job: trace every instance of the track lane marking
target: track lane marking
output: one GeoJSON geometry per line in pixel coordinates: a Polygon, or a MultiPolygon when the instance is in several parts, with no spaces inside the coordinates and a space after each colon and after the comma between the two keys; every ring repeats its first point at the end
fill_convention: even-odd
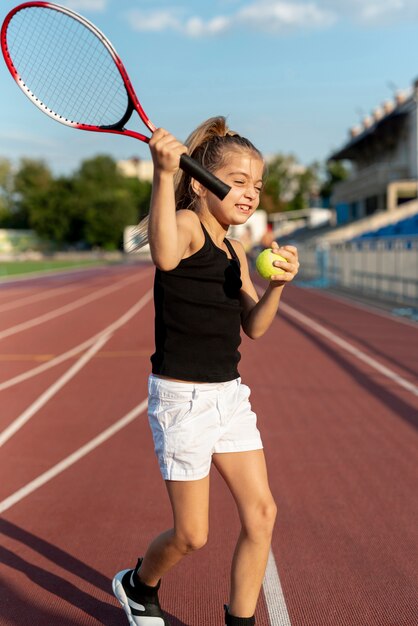
{"type": "Polygon", "coordinates": [[[42,301],[51,298],[55,296],[69,291],[73,291],[81,287],[78,285],[69,286],[53,289],[49,289],[45,291],[38,293],[23,297],[8,303],[0,305],[0,313],[17,308],[24,305],[42,301]]]}
{"type": "MultiPolygon", "coordinates": [[[[330,331],[320,324],[311,320],[306,316],[287,304],[281,303],[280,308],[284,313],[296,319],[303,324],[326,338],[393,381],[414,395],[418,395],[418,387],[411,383],[380,363],[337,335],[330,331]]],[[[291,626],[284,596],[281,585],[277,567],[272,550],[270,549],[265,577],[263,583],[263,588],[270,621],[270,626],[291,626]]],[[[256,287],[258,294],[262,295],[263,291],[257,286],[256,287]]]]}
{"type": "Polygon", "coordinates": [[[123,316],[95,338],[95,341],[86,353],[74,364],[54,383],[45,391],[19,416],[0,434],[0,448],[25,424],[36,414],[38,410],[44,406],[56,393],[80,371],[97,353],[112,336],[116,329],[121,327],[151,299],[152,291],[150,291],[133,307],[126,312],[123,316]]]}
{"type": "Polygon", "coordinates": [[[291,626],[291,624],[281,584],[275,559],[271,547],[270,549],[268,558],[266,571],[263,582],[263,590],[268,611],[270,626],[291,626]]]}
{"type": "Polygon", "coordinates": [[[117,422],[103,431],[83,446],[71,454],[51,468],[34,479],[5,499],[0,502],[0,513],[4,512],[66,470],[110,438],[130,423],[147,408],[147,399],[144,400],[117,422]]]}
{"type": "MultiPolygon", "coordinates": [[[[137,416],[144,412],[148,404],[147,398],[145,399],[121,419],[84,445],[48,470],[0,502],[0,515],[47,483],[73,465],[132,422],[137,416]]],[[[270,626],[291,626],[274,556],[270,548],[266,571],[263,582],[263,588],[269,616],[270,626]]]]}
{"type": "MultiPolygon", "coordinates": [[[[14,362],[31,361],[42,362],[49,361],[55,358],[55,354],[0,354],[0,362],[14,362]]],[[[131,358],[146,356],[153,352],[151,347],[146,350],[127,351],[129,350],[121,351],[102,351],[95,355],[95,358],[110,358],[133,357],[131,358]]]]}
{"type": "Polygon", "coordinates": [[[53,359],[55,355],[53,354],[9,354],[5,353],[0,355],[0,361],[9,362],[13,362],[18,361],[16,362],[27,361],[42,361],[40,362],[48,361],[53,359]]]}
{"type": "Polygon", "coordinates": [[[347,352],[388,378],[414,395],[418,396],[418,386],[407,380],[365,353],[347,341],[330,331],[320,324],[311,320],[305,315],[299,312],[292,307],[286,304],[281,304],[280,307],[283,312],[292,317],[334,343],[347,352]]]}
{"type": "MultiPolygon", "coordinates": [[[[358,348],[340,337],[317,322],[313,321],[305,315],[299,312],[291,306],[281,302],[279,309],[285,313],[326,338],[354,356],[359,360],[365,363],[403,388],[414,395],[418,396],[418,386],[412,383],[380,363],[375,359],[369,356],[358,348]]],[[[265,292],[256,284],[256,290],[259,296],[265,292]]]]}
{"type": "MultiPolygon", "coordinates": [[[[333,292],[320,291],[319,293],[315,291],[315,295],[333,300],[360,310],[383,317],[385,319],[411,327],[417,331],[418,327],[417,323],[407,318],[401,317],[392,312],[392,310],[386,310],[365,302],[355,299],[355,296],[351,296],[344,294],[337,294],[333,292]]],[[[301,288],[296,285],[299,290],[301,288]]]]}
{"type": "Polygon", "coordinates": [[[151,300],[153,293],[150,289],[142,298],[117,320],[101,331],[80,344],[55,358],[40,365],[28,371],[0,383],[0,391],[4,390],[15,385],[25,381],[71,358],[89,347],[103,334],[113,332],[118,329],[126,323],[151,300]]]}
{"type": "Polygon", "coordinates": [[[98,338],[91,348],[85,353],[54,383],[50,386],[22,413],[0,434],[0,448],[17,432],[54,396],[81,370],[112,336],[112,333],[107,333],[98,338]]]}
{"type": "Polygon", "coordinates": [[[0,340],[4,338],[29,329],[41,324],[49,321],[74,310],[125,287],[131,283],[145,278],[147,275],[139,276],[136,275],[125,279],[120,283],[103,288],[66,305],[64,305],[54,310],[27,321],[8,328],[0,332],[0,340]]]}

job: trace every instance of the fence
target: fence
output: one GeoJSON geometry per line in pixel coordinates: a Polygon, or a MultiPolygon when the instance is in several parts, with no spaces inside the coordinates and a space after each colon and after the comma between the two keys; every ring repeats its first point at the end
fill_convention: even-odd
{"type": "Polygon", "coordinates": [[[371,240],[364,240],[336,243],[299,244],[298,248],[301,261],[300,280],[313,286],[324,287],[339,287],[381,299],[390,300],[407,305],[418,305],[418,237],[388,237],[371,240]]]}

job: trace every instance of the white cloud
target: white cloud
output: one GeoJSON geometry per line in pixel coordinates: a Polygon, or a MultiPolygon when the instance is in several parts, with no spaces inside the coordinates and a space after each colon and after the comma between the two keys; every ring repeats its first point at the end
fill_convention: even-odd
{"type": "MultiPolygon", "coordinates": [[[[127,14],[131,26],[134,30],[160,32],[169,30],[178,32],[189,37],[215,36],[231,30],[244,29],[248,32],[253,29],[272,34],[283,34],[297,30],[316,29],[326,29],[338,22],[349,20],[371,27],[395,20],[409,20],[418,18],[418,0],[260,0],[223,0],[215,4],[225,12],[206,19],[194,12],[196,3],[190,2],[174,8],[172,4],[160,9],[151,9],[145,10],[135,9],[127,14]],[[188,12],[186,6],[192,7],[188,12]]],[[[80,2],[89,0],[76,0],[80,2]]]]}
{"type": "Polygon", "coordinates": [[[159,32],[169,30],[177,31],[192,37],[198,37],[204,35],[215,35],[224,31],[229,27],[229,21],[226,17],[221,16],[205,21],[196,15],[189,18],[185,18],[184,14],[177,9],[170,9],[147,11],[135,9],[128,13],[128,19],[129,23],[134,30],[143,31],[159,32]]]}
{"type": "Polygon", "coordinates": [[[135,9],[128,13],[129,24],[137,31],[157,31],[172,30],[180,32],[190,37],[211,36],[220,34],[234,28],[245,27],[253,27],[266,32],[284,32],[294,28],[309,28],[329,25],[333,20],[333,14],[328,10],[323,10],[314,2],[292,3],[288,1],[268,0],[255,0],[251,3],[235,8],[233,13],[226,15],[218,15],[206,20],[196,15],[185,17],[184,12],[171,7],[164,9],[149,11],[135,9]]]}
{"type": "Polygon", "coordinates": [[[237,22],[248,24],[268,32],[281,32],[296,28],[301,28],[324,27],[331,25],[334,21],[335,17],[333,13],[327,9],[319,8],[318,3],[312,2],[304,3],[278,2],[267,0],[262,0],[248,5],[239,10],[236,16],[237,22]]]}
{"type": "Polygon", "coordinates": [[[381,18],[390,17],[394,15],[400,15],[400,11],[406,8],[403,0],[378,0],[365,2],[360,8],[359,18],[366,22],[372,22],[380,20],[381,18]]]}
{"type": "Polygon", "coordinates": [[[66,6],[77,11],[82,11],[101,12],[105,10],[108,4],[108,0],[67,0],[66,6]]]}
{"type": "Polygon", "coordinates": [[[167,30],[181,30],[181,22],[176,16],[176,12],[169,9],[165,10],[160,10],[148,12],[137,9],[133,9],[128,15],[129,23],[134,30],[141,31],[148,31],[157,32],[167,30]]]}
{"type": "Polygon", "coordinates": [[[183,29],[186,34],[192,37],[198,37],[204,35],[217,35],[227,30],[231,25],[230,21],[227,17],[219,16],[205,22],[200,17],[192,17],[185,22],[183,29]]]}
{"type": "Polygon", "coordinates": [[[331,10],[335,10],[339,19],[349,19],[367,26],[374,26],[386,22],[397,20],[402,20],[407,21],[418,16],[418,3],[414,0],[339,0],[338,4],[333,0],[320,0],[321,5],[331,10]]]}

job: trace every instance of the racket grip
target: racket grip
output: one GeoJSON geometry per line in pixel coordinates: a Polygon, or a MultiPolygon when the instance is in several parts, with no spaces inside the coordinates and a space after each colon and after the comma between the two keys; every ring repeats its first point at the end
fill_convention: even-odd
{"type": "Polygon", "coordinates": [[[186,154],[182,154],[180,160],[180,168],[201,183],[204,187],[216,195],[221,200],[223,200],[230,190],[232,188],[203,167],[195,160],[186,154]]]}

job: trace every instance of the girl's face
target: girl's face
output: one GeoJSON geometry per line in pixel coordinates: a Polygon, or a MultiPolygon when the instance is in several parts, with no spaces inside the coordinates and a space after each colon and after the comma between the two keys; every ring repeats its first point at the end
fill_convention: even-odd
{"type": "Polygon", "coordinates": [[[264,168],[264,163],[255,152],[234,150],[225,155],[225,164],[213,173],[232,188],[222,202],[212,194],[206,194],[207,208],[222,225],[236,225],[245,223],[258,207],[262,188],[262,180],[264,168]]]}

